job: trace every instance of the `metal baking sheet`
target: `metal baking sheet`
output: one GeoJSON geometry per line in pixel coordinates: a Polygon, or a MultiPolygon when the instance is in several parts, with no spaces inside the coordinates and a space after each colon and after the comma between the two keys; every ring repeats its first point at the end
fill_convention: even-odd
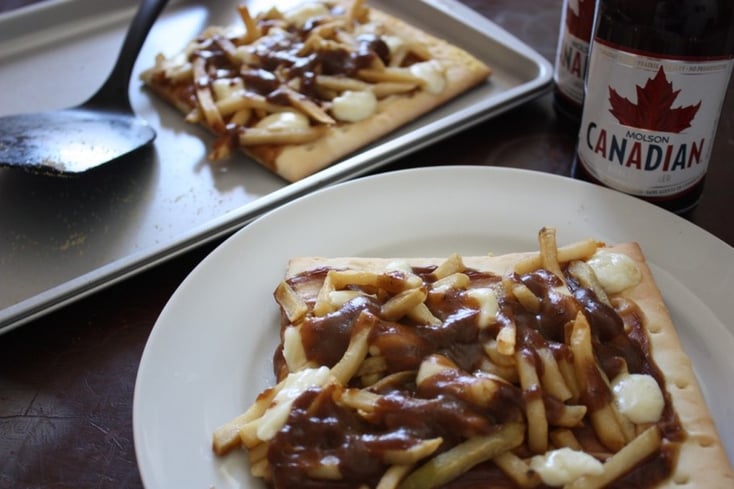
{"type": "MultiPolygon", "coordinates": [[[[364,173],[545,93],[551,85],[551,66],[542,56],[483,16],[460,3],[448,0],[396,2],[374,0],[369,3],[465,48],[493,67],[491,81],[359,152],[310,177],[290,185],[241,155],[225,163],[209,164],[205,158],[211,135],[183,121],[181,115],[142,89],[137,74],[151,65],[157,53],[173,54],[207,26],[239,23],[233,2],[172,1],[153,28],[138,59],[129,91],[134,109],[157,129],[158,135],[152,150],[72,178],[51,178],[0,168],[0,333],[205,242],[234,231],[262,213],[305,193],[364,173]]],[[[0,115],[73,106],[91,95],[108,75],[137,4],[134,0],[52,0],[0,16],[0,115]]],[[[254,12],[269,6],[266,0],[249,1],[254,12]]]]}

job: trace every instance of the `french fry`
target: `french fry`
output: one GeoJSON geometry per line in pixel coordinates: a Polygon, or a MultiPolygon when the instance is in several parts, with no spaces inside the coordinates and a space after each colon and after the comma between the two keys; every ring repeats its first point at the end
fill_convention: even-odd
{"type": "Polygon", "coordinates": [[[412,310],[420,304],[424,304],[427,294],[426,290],[422,288],[416,288],[414,289],[408,289],[401,292],[391,298],[381,306],[381,316],[389,320],[396,320],[408,314],[412,310]]]}
{"type": "Polygon", "coordinates": [[[610,457],[603,465],[603,473],[596,475],[587,475],[580,478],[565,486],[565,489],[591,489],[602,488],[630,470],[650,455],[656,452],[660,448],[662,438],[659,428],[654,425],[647,429],[625,446],[610,457]]]}
{"type": "Polygon", "coordinates": [[[601,378],[601,373],[594,358],[591,341],[591,329],[583,313],[578,313],[572,331],[570,345],[574,355],[574,364],[582,394],[582,401],[586,395],[586,404],[599,404],[599,395],[608,398],[600,407],[589,411],[593,427],[600,440],[606,447],[615,452],[619,450],[625,445],[626,441],[612,406],[608,383],[601,378]]]}
{"type": "Polygon", "coordinates": [[[273,145],[274,144],[284,145],[293,144],[302,144],[314,141],[322,136],[326,128],[322,126],[311,126],[304,128],[280,129],[257,128],[257,127],[241,128],[238,135],[238,141],[243,146],[273,145]]]}
{"type": "Polygon", "coordinates": [[[496,340],[497,352],[501,355],[508,357],[514,355],[516,350],[515,350],[517,338],[516,326],[514,321],[510,321],[502,326],[502,327],[498,333],[496,340]]]}
{"type": "Polygon", "coordinates": [[[550,432],[549,435],[550,440],[554,447],[559,448],[565,447],[580,451],[583,451],[583,448],[576,437],[570,429],[564,428],[559,428],[550,432]]]}
{"type": "Polygon", "coordinates": [[[511,287],[512,294],[525,309],[532,312],[536,312],[540,311],[540,300],[524,283],[514,283],[511,287]]]}
{"type": "Polygon", "coordinates": [[[593,291],[597,298],[606,305],[611,305],[610,301],[600,282],[598,280],[593,270],[586,262],[579,260],[575,260],[569,263],[568,270],[571,275],[579,281],[580,285],[593,291]]]}
{"type": "Polygon", "coordinates": [[[417,86],[421,86],[425,85],[425,81],[411,73],[410,70],[400,67],[386,67],[383,69],[374,69],[370,68],[366,69],[362,69],[358,71],[357,76],[362,80],[375,83],[382,82],[394,82],[415,84],[417,86]]]}
{"type": "Polygon", "coordinates": [[[371,330],[377,320],[375,316],[367,312],[362,312],[357,319],[353,327],[351,338],[347,349],[340,360],[331,369],[331,374],[337,381],[343,385],[347,385],[352,377],[358,372],[361,364],[368,352],[369,345],[368,341],[371,330]]]}
{"type": "Polygon", "coordinates": [[[437,280],[440,280],[451,275],[465,271],[466,268],[460,255],[456,253],[452,254],[445,260],[432,272],[432,276],[437,280]]]}
{"type": "Polygon", "coordinates": [[[262,33],[259,27],[253,18],[246,5],[241,4],[236,8],[245,27],[245,34],[240,40],[242,44],[251,44],[259,38],[261,37],[262,33]]]}
{"type": "Polygon", "coordinates": [[[547,450],[548,444],[548,424],[545,407],[542,394],[543,393],[535,366],[526,351],[518,350],[515,355],[521,387],[526,396],[525,398],[526,414],[528,426],[527,441],[529,449],[535,453],[543,453],[547,450]]]}
{"type": "MultiPolygon", "coordinates": [[[[214,132],[220,134],[225,131],[225,124],[216,106],[210,87],[200,83],[196,83],[196,96],[202,113],[208,124],[214,132]]],[[[204,58],[195,58],[192,64],[193,76],[198,80],[208,80],[204,58]]]]}
{"type": "Polygon", "coordinates": [[[217,428],[213,434],[213,450],[218,455],[224,455],[241,444],[240,432],[244,426],[253,420],[260,417],[268,407],[279,390],[280,386],[276,386],[267,389],[258,395],[254,403],[243,413],[232,420],[217,428]]]}
{"type": "Polygon", "coordinates": [[[303,318],[308,311],[308,307],[304,299],[294,291],[292,287],[285,281],[281,281],[274,292],[274,296],[277,302],[286,314],[286,316],[291,323],[297,323],[303,318]]]}
{"type": "Polygon", "coordinates": [[[565,284],[565,279],[561,270],[558,254],[558,250],[556,238],[556,232],[554,228],[543,227],[540,231],[538,235],[540,250],[541,267],[551,272],[555,275],[565,284]]]}
{"type": "Polygon", "coordinates": [[[378,483],[375,489],[397,489],[400,482],[405,476],[409,472],[412,470],[413,465],[391,465],[385,472],[378,483]]]}
{"type": "Polygon", "coordinates": [[[543,366],[541,376],[541,382],[544,392],[562,401],[567,401],[573,397],[573,393],[566,384],[566,382],[561,372],[559,365],[550,349],[545,347],[535,350],[543,366]]]}
{"type": "MultiPolygon", "coordinates": [[[[572,244],[557,248],[556,256],[559,263],[566,263],[576,260],[585,260],[592,256],[597,250],[602,243],[591,239],[587,239],[572,244]]],[[[519,261],[513,268],[516,273],[521,275],[541,268],[542,264],[542,259],[539,252],[519,261]]]]}
{"type": "Polygon", "coordinates": [[[537,486],[542,482],[536,472],[533,472],[525,461],[511,451],[506,451],[495,457],[492,460],[515,484],[522,488],[532,488],[537,486]]]}
{"type": "Polygon", "coordinates": [[[438,437],[422,441],[406,449],[389,449],[383,452],[382,459],[385,463],[392,465],[411,465],[433,454],[443,442],[442,438],[438,437]]]}
{"type": "Polygon", "coordinates": [[[446,483],[480,463],[493,458],[522,444],[525,428],[524,424],[510,423],[500,427],[498,431],[489,435],[475,437],[461,443],[431,459],[411,473],[401,482],[398,489],[431,489],[446,483]]]}

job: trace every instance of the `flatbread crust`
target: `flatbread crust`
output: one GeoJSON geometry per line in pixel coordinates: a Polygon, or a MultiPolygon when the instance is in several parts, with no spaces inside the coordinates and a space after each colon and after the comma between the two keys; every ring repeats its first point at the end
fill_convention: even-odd
{"type": "MultiPolygon", "coordinates": [[[[380,10],[370,7],[370,21],[390,32],[419,43],[430,55],[430,59],[440,63],[445,81],[445,88],[438,93],[432,93],[424,89],[415,90],[405,94],[395,94],[379,100],[375,111],[371,116],[356,122],[339,121],[327,127],[325,133],[317,140],[302,144],[249,146],[239,148],[265,167],[292,183],[324,168],[355,151],[375,141],[436,108],[488,79],[492,70],[484,63],[464,50],[380,10]]],[[[159,65],[144,72],[141,79],[151,90],[185,114],[189,114],[195,107],[196,98],[192,97],[194,80],[172,84],[162,77],[161,59],[159,65]]],[[[347,10],[353,2],[346,0],[334,0],[347,10]]],[[[217,132],[202,119],[198,122],[213,132],[217,132]]]]}
{"type": "MultiPolygon", "coordinates": [[[[606,247],[608,251],[623,254],[635,261],[643,277],[638,284],[610,296],[631,299],[644,314],[645,327],[649,334],[650,347],[654,360],[664,375],[666,387],[681,424],[687,436],[680,446],[677,462],[670,478],[656,487],[667,488],[676,488],[682,485],[690,487],[723,488],[734,487],[734,472],[700,388],[689,358],[684,351],[668,310],[641,249],[637,243],[624,243],[606,247]]],[[[296,257],[289,262],[285,277],[289,278],[310,270],[329,268],[372,271],[378,273],[385,270],[386,266],[396,259],[351,257],[326,258],[320,257],[296,257]]],[[[539,253],[514,253],[497,256],[461,257],[466,267],[503,276],[512,272],[516,264],[539,253]]],[[[419,267],[439,266],[446,258],[400,258],[411,265],[419,267]]],[[[318,292],[318,284],[311,284],[310,288],[303,288],[298,291],[306,300],[313,300],[318,292]]]]}

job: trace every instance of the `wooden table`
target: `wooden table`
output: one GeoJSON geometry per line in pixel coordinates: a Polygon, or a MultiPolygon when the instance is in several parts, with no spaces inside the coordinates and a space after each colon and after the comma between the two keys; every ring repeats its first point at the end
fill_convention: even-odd
{"type": "MultiPolygon", "coordinates": [[[[23,326],[0,337],[0,487],[136,488],[142,486],[135,458],[132,430],[132,400],[136,373],[143,348],[156,319],[171,294],[193,267],[219,243],[210,243],[23,326]]],[[[428,164],[464,163],[522,168],[568,175],[576,143],[575,131],[556,117],[550,94],[393,163],[384,170],[413,167],[428,164]]],[[[730,215],[734,206],[734,108],[733,83],[725,106],[705,192],[699,206],[684,217],[733,246],[734,232],[730,215]]],[[[468,4],[536,49],[552,62],[555,53],[561,0],[463,0],[468,4]]],[[[0,12],[30,3],[35,0],[0,0],[0,12]]]]}

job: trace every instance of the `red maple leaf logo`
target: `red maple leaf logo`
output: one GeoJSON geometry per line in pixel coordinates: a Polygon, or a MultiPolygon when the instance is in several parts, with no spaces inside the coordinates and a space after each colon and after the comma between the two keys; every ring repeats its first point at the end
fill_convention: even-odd
{"type": "Polygon", "coordinates": [[[679,133],[689,127],[701,105],[701,101],[694,105],[675,108],[671,107],[681,90],[673,90],[673,84],[668,81],[661,65],[655,77],[648,79],[644,87],[636,85],[637,104],[619,95],[610,85],[609,90],[610,113],[623,125],[662,132],[679,133]]]}

